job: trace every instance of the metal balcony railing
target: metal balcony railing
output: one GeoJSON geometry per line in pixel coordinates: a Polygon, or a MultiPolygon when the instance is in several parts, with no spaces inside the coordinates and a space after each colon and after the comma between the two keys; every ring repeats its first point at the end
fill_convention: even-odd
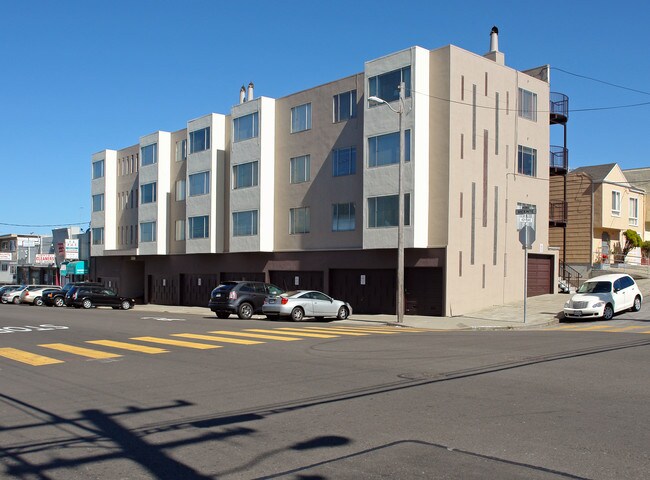
{"type": "Polygon", "coordinates": [[[559,226],[565,226],[567,222],[568,212],[568,203],[563,201],[557,202],[549,202],[549,224],[559,226]]]}
{"type": "Polygon", "coordinates": [[[549,107],[550,115],[550,123],[565,123],[568,121],[569,111],[569,105],[568,96],[561,93],[551,92],[549,97],[550,103],[549,107]]]}
{"type": "Polygon", "coordinates": [[[550,145],[550,151],[549,166],[552,174],[566,174],[568,170],[568,150],[562,146],[550,145]]]}

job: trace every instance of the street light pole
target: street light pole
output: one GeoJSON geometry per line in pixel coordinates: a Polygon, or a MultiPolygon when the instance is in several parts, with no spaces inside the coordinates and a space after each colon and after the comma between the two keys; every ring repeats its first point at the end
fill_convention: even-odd
{"type": "Polygon", "coordinates": [[[404,82],[400,82],[399,89],[399,109],[396,109],[385,100],[375,96],[368,97],[369,102],[387,105],[392,111],[398,114],[399,130],[399,137],[400,141],[399,148],[398,181],[398,221],[397,244],[397,274],[396,297],[396,323],[403,323],[404,310],[404,211],[403,178],[403,164],[405,161],[405,133],[403,127],[403,116],[405,109],[405,86],[404,82]]]}

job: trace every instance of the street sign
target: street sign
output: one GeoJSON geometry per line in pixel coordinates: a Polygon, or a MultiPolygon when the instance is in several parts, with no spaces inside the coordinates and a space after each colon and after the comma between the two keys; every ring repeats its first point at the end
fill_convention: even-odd
{"type": "Polygon", "coordinates": [[[532,214],[536,214],[536,206],[534,205],[524,206],[526,207],[517,208],[515,211],[516,215],[532,214]]]}
{"type": "Polygon", "coordinates": [[[519,238],[521,245],[522,243],[522,248],[527,249],[531,249],[533,243],[535,239],[535,230],[531,226],[525,225],[519,232],[519,238]]]}

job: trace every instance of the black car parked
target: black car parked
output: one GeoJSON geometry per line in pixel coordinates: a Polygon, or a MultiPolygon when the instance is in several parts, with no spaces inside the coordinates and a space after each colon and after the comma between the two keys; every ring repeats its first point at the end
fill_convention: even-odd
{"type": "Polygon", "coordinates": [[[135,299],[120,296],[114,291],[109,288],[101,286],[96,286],[80,285],[78,286],[73,286],[67,293],[65,297],[65,305],[77,308],[83,308],[87,309],[98,306],[109,306],[115,309],[120,309],[127,310],[133,307],[135,303],[135,299]]]}
{"type": "Polygon", "coordinates": [[[68,291],[74,286],[79,286],[83,285],[90,286],[97,286],[101,287],[103,285],[101,283],[91,282],[70,282],[59,288],[48,289],[47,291],[44,291],[42,296],[43,304],[47,306],[55,306],[60,307],[65,305],[65,297],[68,291]]]}
{"type": "Polygon", "coordinates": [[[261,282],[247,281],[224,281],[211,292],[211,297],[208,305],[211,310],[216,313],[216,317],[224,319],[227,318],[232,314],[237,314],[240,319],[247,319],[251,318],[253,314],[258,314],[262,313],[262,308],[265,298],[270,295],[279,295],[285,291],[274,285],[261,282]]]}

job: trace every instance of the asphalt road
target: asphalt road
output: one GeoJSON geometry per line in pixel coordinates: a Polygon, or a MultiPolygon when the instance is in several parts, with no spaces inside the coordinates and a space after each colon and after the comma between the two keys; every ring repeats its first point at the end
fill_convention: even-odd
{"type": "Polygon", "coordinates": [[[648,310],[616,317],[612,322],[563,323],[554,329],[529,331],[435,332],[362,326],[332,322],[289,323],[182,315],[174,317],[131,311],[60,309],[0,304],[0,478],[43,479],[199,479],[234,478],[343,479],[373,478],[480,479],[645,479],[650,478],[650,412],[650,335],[635,332],[650,331],[648,310]]]}

